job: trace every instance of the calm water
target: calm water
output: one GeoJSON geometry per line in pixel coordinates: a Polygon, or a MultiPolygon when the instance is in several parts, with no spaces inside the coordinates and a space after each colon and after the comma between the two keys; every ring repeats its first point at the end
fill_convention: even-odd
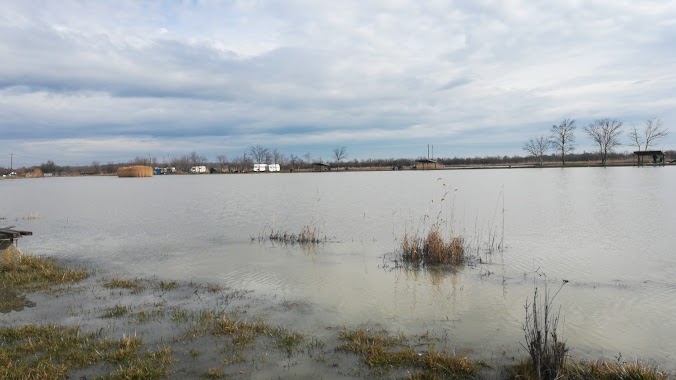
{"type": "Polygon", "coordinates": [[[585,168],[394,172],[163,176],[146,179],[121,179],[113,177],[50,178],[0,181],[0,222],[34,231],[34,236],[20,240],[20,247],[34,253],[81,260],[131,276],[152,276],[215,282],[269,296],[308,303],[310,311],[303,320],[285,321],[291,327],[317,334],[324,326],[379,323],[392,330],[415,332],[431,330],[448,336],[449,346],[487,353],[519,349],[525,301],[532,293],[534,277],[556,290],[564,279],[568,281],[555,300],[562,306],[563,333],[574,355],[611,358],[621,352],[624,358],[639,356],[653,359],[673,370],[676,352],[676,204],[673,200],[676,183],[676,171],[672,168],[585,168]],[[442,220],[469,240],[484,241],[493,234],[507,243],[504,251],[481,256],[486,263],[452,272],[414,271],[393,268],[393,254],[404,231],[422,230],[434,220],[442,220]],[[315,224],[330,241],[311,249],[251,241],[269,226],[297,233],[304,224],[315,224]]]}

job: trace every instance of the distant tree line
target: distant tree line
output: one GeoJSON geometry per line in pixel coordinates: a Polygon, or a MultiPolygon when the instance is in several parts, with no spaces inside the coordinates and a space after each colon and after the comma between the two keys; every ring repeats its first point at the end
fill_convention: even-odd
{"type": "MultiPolygon", "coordinates": [[[[572,119],[564,119],[560,124],[551,126],[549,137],[543,135],[527,140],[522,148],[542,165],[549,151],[553,150],[560,158],[561,164],[565,165],[566,157],[574,159],[571,153],[575,150],[575,137],[576,121],[572,119]]],[[[598,150],[594,156],[581,161],[594,160],[600,160],[601,165],[606,165],[607,161],[616,157],[615,148],[623,145],[621,139],[624,123],[615,119],[601,118],[594,121],[583,128],[584,134],[597,146],[598,150]]],[[[628,145],[636,147],[637,151],[646,151],[658,141],[668,135],[669,131],[663,127],[661,120],[653,117],[645,121],[642,128],[634,126],[628,133],[628,145]]],[[[633,154],[625,154],[625,156],[633,156],[633,154]]]]}
{"type": "MultiPolygon", "coordinates": [[[[542,165],[546,162],[560,162],[564,165],[568,162],[599,162],[604,166],[609,160],[620,161],[633,160],[633,153],[629,152],[618,153],[614,150],[621,145],[631,146],[640,151],[646,151],[670,133],[658,118],[646,119],[641,127],[632,126],[626,135],[627,143],[623,144],[621,139],[624,123],[615,119],[601,118],[582,128],[584,135],[592,141],[597,148],[594,152],[575,153],[576,141],[575,132],[577,128],[576,121],[572,119],[564,119],[558,124],[552,125],[549,130],[549,134],[531,138],[523,144],[523,149],[529,155],[457,157],[444,157],[435,159],[438,163],[446,166],[536,164],[542,165]]],[[[98,161],[93,161],[88,165],[59,165],[50,160],[36,166],[14,169],[20,175],[37,169],[48,175],[114,174],[120,166],[143,165],[155,167],[174,167],[179,172],[189,172],[191,167],[204,165],[218,172],[244,172],[251,171],[255,163],[279,164],[285,170],[296,171],[311,170],[317,164],[327,165],[335,169],[390,167],[394,169],[415,167],[416,159],[412,158],[348,159],[347,146],[338,146],[332,149],[329,155],[330,160],[324,160],[322,156],[315,157],[309,152],[299,156],[294,154],[286,155],[277,149],[259,145],[252,145],[244,150],[242,154],[230,158],[225,155],[216,155],[216,161],[212,161],[194,151],[161,162],[154,156],[138,156],[126,163],[110,163],[102,164],[98,161]]],[[[667,150],[664,154],[676,158],[676,150],[667,150]]],[[[0,173],[8,174],[10,170],[0,166],[0,173]]]]}

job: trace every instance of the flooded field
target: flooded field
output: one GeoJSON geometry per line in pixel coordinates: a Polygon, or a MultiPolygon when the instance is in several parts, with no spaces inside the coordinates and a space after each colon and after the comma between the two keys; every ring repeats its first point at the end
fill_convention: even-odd
{"type": "Polygon", "coordinates": [[[303,305],[302,312],[281,314],[278,322],[294,330],[321,336],[327,326],[355,326],[369,323],[416,335],[428,330],[447,338],[451,348],[489,358],[506,351],[525,356],[522,346],[525,302],[532,296],[534,279],[555,289],[567,281],[555,301],[561,305],[562,333],[573,355],[586,358],[613,357],[653,359],[665,369],[675,370],[676,346],[676,236],[676,203],[672,199],[676,183],[676,171],[671,167],[618,168],[591,168],[380,172],[164,176],[135,179],[108,177],[51,178],[0,181],[0,224],[33,231],[34,236],[21,239],[19,247],[36,255],[50,255],[133,277],[205,282],[248,291],[257,296],[303,305]],[[453,270],[408,269],[398,265],[396,254],[405,232],[424,230],[437,220],[480,247],[476,264],[453,270]],[[312,246],[288,245],[257,239],[273,229],[297,233],[306,225],[314,227],[326,241],[312,246]],[[490,240],[504,241],[504,248],[485,252],[490,240]]]}

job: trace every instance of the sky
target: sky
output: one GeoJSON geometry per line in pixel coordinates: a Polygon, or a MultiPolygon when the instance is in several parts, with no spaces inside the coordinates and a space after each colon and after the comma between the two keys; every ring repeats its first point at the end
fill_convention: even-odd
{"type": "MultiPolygon", "coordinates": [[[[521,148],[527,139],[549,134],[550,127],[569,117],[577,120],[576,152],[595,150],[582,128],[598,118],[612,118],[624,122],[626,130],[656,116],[672,134],[657,143],[656,149],[676,149],[676,1],[591,0],[531,1],[506,0],[424,1],[387,0],[295,1],[144,1],[2,0],[0,10],[0,166],[29,166],[52,160],[61,165],[86,165],[92,162],[126,162],[138,156],[167,160],[194,151],[214,161],[217,155],[238,158],[252,145],[262,145],[286,154],[331,160],[333,147],[346,146],[349,159],[427,156],[427,144],[433,144],[435,157],[463,157],[526,154],[521,148]]],[[[630,146],[621,146],[620,151],[635,150],[630,146]]]]}

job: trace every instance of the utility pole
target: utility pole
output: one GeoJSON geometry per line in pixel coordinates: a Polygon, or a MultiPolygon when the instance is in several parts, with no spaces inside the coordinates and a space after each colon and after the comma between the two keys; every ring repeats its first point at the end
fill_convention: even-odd
{"type": "Polygon", "coordinates": [[[10,172],[13,172],[13,153],[10,153],[10,172]]]}

